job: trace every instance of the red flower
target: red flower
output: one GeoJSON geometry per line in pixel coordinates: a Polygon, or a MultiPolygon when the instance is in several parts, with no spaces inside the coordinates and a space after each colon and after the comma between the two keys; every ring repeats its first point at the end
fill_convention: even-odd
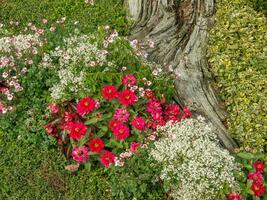
{"type": "Polygon", "coordinates": [[[117,126],[122,124],[122,122],[118,120],[110,120],[109,125],[109,129],[112,131],[114,131],[117,126]]]}
{"type": "Polygon", "coordinates": [[[89,145],[89,147],[92,152],[96,152],[99,153],[103,150],[104,146],[104,143],[102,139],[98,138],[93,138],[95,139],[90,140],[89,145]]]}
{"type": "Polygon", "coordinates": [[[111,85],[106,85],[102,90],[102,94],[103,98],[110,100],[112,100],[116,98],[117,96],[117,88],[115,86],[111,85]]]}
{"type": "Polygon", "coordinates": [[[130,136],[129,129],[126,125],[122,124],[121,124],[117,126],[116,126],[113,132],[114,136],[119,140],[122,140],[128,138],[130,136]]]}
{"type": "Polygon", "coordinates": [[[70,131],[70,136],[72,139],[79,140],[86,135],[87,129],[87,127],[82,123],[72,123],[72,125],[71,123],[69,127],[70,131]]]}
{"type": "Polygon", "coordinates": [[[130,147],[130,151],[134,153],[134,151],[135,153],[140,146],[140,143],[134,142],[132,143],[131,143],[130,147]]]}
{"type": "Polygon", "coordinates": [[[190,107],[184,107],[183,111],[185,115],[183,118],[188,118],[192,116],[192,114],[189,108],[190,107]]]}
{"type": "Polygon", "coordinates": [[[144,119],[140,117],[137,117],[133,119],[132,122],[132,126],[140,130],[144,130],[146,125],[146,124],[144,119]]]}
{"type": "Polygon", "coordinates": [[[255,196],[259,197],[263,195],[265,191],[265,189],[263,185],[262,184],[254,183],[253,183],[250,188],[251,188],[252,192],[253,191],[255,196]]]}
{"type": "Polygon", "coordinates": [[[135,93],[129,90],[125,90],[121,92],[120,91],[118,99],[122,105],[127,106],[129,106],[133,104],[137,99],[137,97],[135,93]]]}
{"type": "Polygon", "coordinates": [[[167,105],[165,108],[164,114],[169,116],[170,115],[177,116],[180,112],[180,107],[178,105],[172,104],[174,105],[167,105]]]}
{"type": "Polygon", "coordinates": [[[228,195],[228,199],[231,200],[242,200],[242,198],[241,194],[236,193],[232,192],[228,195]]]}
{"type": "Polygon", "coordinates": [[[51,103],[49,106],[50,112],[52,113],[56,113],[60,110],[59,109],[56,103],[51,103]]]}
{"type": "Polygon", "coordinates": [[[172,115],[168,115],[167,117],[166,115],[166,120],[168,121],[172,121],[173,123],[174,124],[181,121],[181,119],[177,117],[172,115]]]}
{"type": "Polygon", "coordinates": [[[137,81],[136,77],[134,75],[130,74],[126,75],[125,75],[122,80],[122,84],[126,86],[127,87],[136,85],[137,81]]]}
{"type": "Polygon", "coordinates": [[[162,112],[162,108],[160,102],[156,101],[150,101],[147,105],[147,111],[151,113],[160,113],[162,112]]]}
{"type": "Polygon", "coordinates": [[[255,173],[251,172],[248,174],[248,179],[253,181],[253,183],[262,184],[263,183],[263,179],[262,175],[258,172],[253,172],[255,173]]]}
{"type": "Polygon", "coordinates": [[[101,154],[100,161],[104,166],[109,167],[110,165],[115,163],[115,157],[114,153],[107,151],[105,151],[102,155],[101,154]]]}
{"type": "Polygon", "coordinates": [[[256,172],[263,173],[264,172],[265,164],[261,161],[257,161],[253,163],[253,166],[256,171],[256,172]]]}
{"type": "Polygon", "coordinates": [[[89,97],[86,97],[82,99],[78,102],[77,107],[77,111],[80,116],[82,116],[89,113],[95,109],[96,105],[96,104],[95,100],[89,97]]]}
{"type": "Polygon", "coordinates": [[[161,120],[156,120],[152,125],[152,129],[156,130],[158,126],[165,126],[166,125],[166,121],[165,123],[164,119],[159,119],[161,120]]]}

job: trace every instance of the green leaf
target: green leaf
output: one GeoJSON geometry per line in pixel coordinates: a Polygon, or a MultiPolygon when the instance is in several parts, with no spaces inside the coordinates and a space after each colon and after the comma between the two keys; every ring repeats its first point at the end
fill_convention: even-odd
{"type": "Polygon", "coordinates": [[[92,166],[90,162],[88,162],[84,164],[84,166],[86,170],[90,171],[92,166]]]}
{"type": "Polygon", "coordinates": [[[237,154],[238,157],[248,160],[250,160],[254,158],[254,155],[251,153],[241,152],[237,154]]]}
{"type": "Polygon", "coordinates": [[[87,125],[94,124],[98,122],[98,119],[97,118],[93,118],[88,120],[84,123],[87,125]]]}

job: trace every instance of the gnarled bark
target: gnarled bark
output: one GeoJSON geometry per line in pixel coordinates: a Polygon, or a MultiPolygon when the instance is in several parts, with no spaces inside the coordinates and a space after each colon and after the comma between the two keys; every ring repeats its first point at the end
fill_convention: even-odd
{"type": "Polygon", "coordinates": [[[128,9],[128,13],[135,21],[135,25],[131,32],[130,39],[137,39],[142,41],[151,40],[155,43],[155,48],[147,48],[148,59],[166,66],[170,65],[174,67],[174,72],[177,78],[175,82],[175,86],[177,93],[176,98],[180,105],[189,105],[194,111],[207,117],[218,129],[218,136],[223,146],[232,151],[237,145],[229,135],[222,122],[227,114],[223,111],[211,85],[211,74],[209,73],[206,55],[207,41],[208,31],[213,23],[214,5],[214,0],[125,0],[125,5],[128,9]]]}

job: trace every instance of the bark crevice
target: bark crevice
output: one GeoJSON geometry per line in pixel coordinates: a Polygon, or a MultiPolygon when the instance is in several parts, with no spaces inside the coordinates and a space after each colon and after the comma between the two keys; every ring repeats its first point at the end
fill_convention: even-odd
{"type": "Polygon", "coordinates": [[[176,94],[175,99],[182,105],[189,105],[195,112],[205,116],[218,128],[218,136],[223,146],[232,151],[237,145],[229,135],[222,122],[225,120],[226,115],[225,111],[221,108],[221,104],[216,95],[211,85],[212,77],[210,73],[206,56],[208,36],[208,32],[213,23],[214,7],[214,0],[125,0],[125,5],[130,16],[135,20],[135,24],[131,32],[130,39],[137,39],[140,41],[152,40],[155,44],[155,49],[147,48],[148,59],[165,66],[171,65],[175,68],[174,72],[177,78],[175,82],[176,94]]]}

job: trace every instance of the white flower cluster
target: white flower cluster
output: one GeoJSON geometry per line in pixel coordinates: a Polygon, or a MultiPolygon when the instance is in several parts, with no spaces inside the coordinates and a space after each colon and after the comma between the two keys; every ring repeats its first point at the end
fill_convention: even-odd
{"type": "Polygon", "coordinates": [[[51,94],[52,98],[56,100],[60,100],[64,95],[67,89],[71,92],[76,92],[76,93],[80,90],[86,90],[84,83],[85,73],[90,68],[98,66],[106,66],[110,67],[113,66],[113,63],[107,61],[107,51],[99,48],[94,35],[82,35],[76,34],[64,39],[64,47],[58,47],[50,54],[44,54],[41,65],[43,67],[48,67],[58,69],[58,76],[60,80],[58,84],[54,85],[51,89],[51,94]],[[55,65],[53,61],[58,60],[58,65],[55,65]],[[85,66],[82,69],[81,66],[85,66]]]}
{"type": "Polygon", "coordinates": [[[237,187],[234,178],[234,172],[238,169],[238,165],[235,163],[235,159],[231,156],[227,150],[221,148],[215,133],[216,129],[209,123],[205,122],[204,117],[199,117],[196,119],[193,118],[184,120],[180,123],[174,124],[170,122],[164,127],[159,127],[157,131],[164,137],[155,142],[155,147],[150,151],[150,156],[161,164],[163,168],[161,175],[162,180],[172,183],[176,182],[177,184],[173,184],[171,189],[173,198],[179,200],[213,200],[218,199],[218,193],[226,185],[233,187],[237,187]]]}
{"type": "Polygon", "coordinates": [[[39,35],[35,34],[31,34],[25,35],[21,34],[16,36],[10,37],[4,37],[0,38],[0,52],[13,53],[13,52],[15,48],[16,54],[19,58],[21,54],[24,53],[25,50],[31,49],[35,49],[35,46],[41,46],[43,45],[39,37],[39,35]]]}
{"type": "Polygon", "coordinates": [[[67,69],[60,69],[58,73],[60,80],[60,82],[52,87],[51,90],[51,97],[56,100],[60,99],[64,94],[66,88],[67,88],[71,91],[69,92],[78,92],[79,88],[83,86],[83,76],[84,78],[83,71],[82,73],[81,71],[79,76],[74,75],[74,73],[73,73],[67,69]],[[71,87],[68,87],[71,82],[71,87]]]}

